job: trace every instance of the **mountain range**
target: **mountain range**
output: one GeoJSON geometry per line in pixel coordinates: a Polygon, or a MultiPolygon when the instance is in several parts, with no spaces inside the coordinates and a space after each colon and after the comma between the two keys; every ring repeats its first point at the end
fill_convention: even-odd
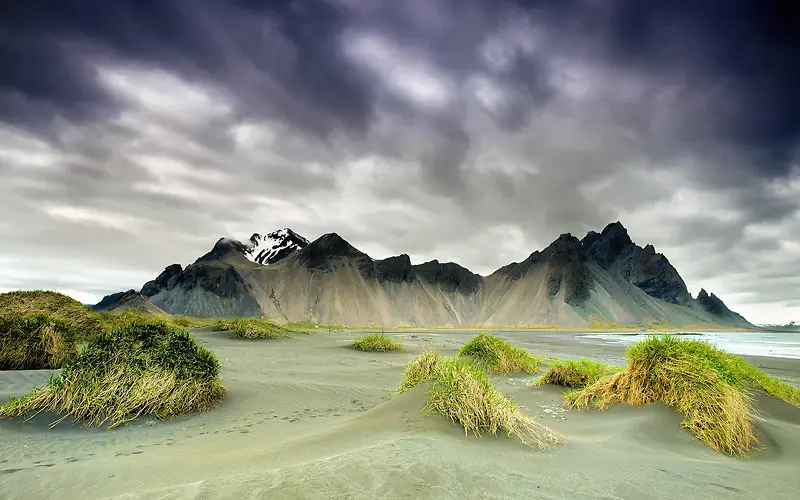
{"type": "MultiPolygon", "coordinates": [[[[745,318],[727,308],[720,298],[703,290],[693,298],[677,270],[652,245],[636,246],[621,222],[613,222],[599,232],[591,231],[581,239],[564,233],[542,251],[536,251],[521,262],[511,263],[484,277],[454,263],[435,260],[414,265],[407,254],[377,260],[360,251],[336,233],[328,233],[311,242],[288,228],[263,235],[255,233],[247,242],[221,237],[210,251],[185,268],[178,264],[169,265],[155,279],[144,284],[139,292],[129,291],[117,296],[132,301],[131,292],[168,313],[203,317],[226,316],[262,316],[282,322],[304,321],[352,326],[480,327],[575,327],[627,325],[634,326],[753,327],[745,318]]],[[[104,298],[95,308],[106,309],[116,307],[114,295],[104,298]]]]}

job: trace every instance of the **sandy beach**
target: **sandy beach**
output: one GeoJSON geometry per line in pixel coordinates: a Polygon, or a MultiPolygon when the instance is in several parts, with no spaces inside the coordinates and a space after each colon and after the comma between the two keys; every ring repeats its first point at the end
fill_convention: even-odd
{"type": "MultiPolygon", "coordinates": [[[[681,415],[659,403],[644,407],[616,405],[607,411],[565,411],[561,406],[561,390],[554,387],[528,387],[536,376],[493,377],[496,386],[548,426],[569,440],[545,453],[527,448],[505,437],[465,437],[463,429],[437,415],[423,415],[424,396],[422,387],[390,400],[407,362],[426,347],[450,355],[472,336],[470,332],[392,333],[408,350],[402,353],[361,353],[345,347],[357,332],[318,333],[271,341],[231,340],[225,333],[206,330],[194,331],[196,338],[219,355],[227,394],[221,404],[210,412],[164,421],[142,419],[114,430],[96,429],[66,421],[51,430],[47,425],[58,417],[42,414],[27,422],[0,420],[0,496],[3,500],[64,498],[221,499],[226,498],[312,499],[441,498],[654,499],[658,498],[729,499],[797,499],[797,460],[800,455],[800,409],[757,394],[756,403],[761,419],[755,423],[761,446],[750,459],[731,458],[713,451],[680,427],[681,415]]],[[[560,332],[515,332],[499,335],[538,354],[570,357],[589,356],[609,363],[624,364],[624,346],[583,343],[572,334],[560,332]]],[[[0,372],[0,403],[44,383],[52,371],[0,372]]],[[[747,357],[753,364],[791,383],[800,384],[800,360],[774,357],[747,357]]]]}

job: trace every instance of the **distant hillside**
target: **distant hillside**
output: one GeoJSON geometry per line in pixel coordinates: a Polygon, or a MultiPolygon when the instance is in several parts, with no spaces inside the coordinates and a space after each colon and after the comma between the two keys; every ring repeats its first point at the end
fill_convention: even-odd
{"type": "Polygon", "coordinates": [[[783,325],[772,324],[768,324],[758,325],[760,327],[768,330],[775,331],[800,332],[800,322],[793,321],[783,325]]]}
{"type": "Polygon", "coordinates": [[[541,251],[536,251],[523,261],[508,264],[488,276],[480,276],[455,263],[433,261],[414,265],[406,254],[377,261],[332,232],[310,242],[288,229],[271,232],[265,239],[256,234],[246,243],[222,237],[212,249],[186,268],[174,263],[141,288],[141,296],[168,313],[198,316],[265,316],[281,321],[310,321],[324,324],[439,327],[473,326],[552,327],[631,326],[754,327],[740,315],[728,309],[717,296],[703,290],[693,299],[677,270],[652,245],[636,246],[621,223],[615,221],[600,232],[589,232],[582,240],[565,233],[541,251]]]}
{"type": "Polygon", "coordinates": [[[166,315],[167,313],[136,291],[132,289],[125,292],[120,292],[106,296],[97,304],[92,307],[95,311],[113,313],[121,313],[133,309],[153,315],[166,315]]]}

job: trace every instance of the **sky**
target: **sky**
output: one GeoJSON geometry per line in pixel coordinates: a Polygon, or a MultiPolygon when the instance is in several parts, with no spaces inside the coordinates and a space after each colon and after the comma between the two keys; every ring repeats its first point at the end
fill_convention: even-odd
{"type": "Polygon", "coordinates": [[[754,323],[782,323],[800,319],[800,45],[800,23],[790,1],[582,0],[533,1],[423,0],[388,1],[348,0],[280,1],[230,0],[31,0],[0,6],[0,289],[51,288],[91,303],[112,292],[139,287],[171,263],[190,264],[222,236],[242,238],[287,226],[310,239],[334,231],[376,259],[407,252],[415,264],[432,259],[457,262],[483,275],[544,247],[562,233],[582,235],[619,219],[637,244],[652,244],[676,266],[694,296],[703,287],[754,323]]]}

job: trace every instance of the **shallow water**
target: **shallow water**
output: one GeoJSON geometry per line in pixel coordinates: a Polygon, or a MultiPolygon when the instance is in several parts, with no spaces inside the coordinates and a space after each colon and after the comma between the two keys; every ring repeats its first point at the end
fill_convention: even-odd
{"type": "MultiPolygon", "coordinates": [[[[800,333],[794,332],[686,332],[681,334],[689,338],[708,342],[723,350],[734,354],[743,355],[778,357],[800,359],[800,333]]],[[[608,344],[632,344],[645,339],[650,333],[610,332],[577,333],[582,342],[608,344]]]]}

